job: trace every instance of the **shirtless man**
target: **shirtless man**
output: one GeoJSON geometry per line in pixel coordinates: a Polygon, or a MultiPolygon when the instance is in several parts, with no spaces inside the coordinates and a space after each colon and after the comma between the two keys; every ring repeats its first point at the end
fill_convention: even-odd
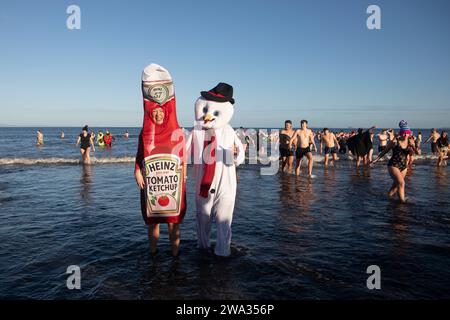
{"type": "Polygon", "coordinates": [[[300,175],[301,167],[302,160],[303,156],[306,156],[308,160],[308,171],[309,177],[312,177],[313,159],[311,150],[310,146],[313,145],[315,151],[317,152],[317,148],[314,139],[314,135],[311,129],[307,128],[308,124],[307,120],[302,120],[300,124],[301,124],[301,129],[296,129],[294,136],[290,141],[290,145],[296,145],[296,175],[300,175]]]}
{"type": "MultiPolygon", "coordinates": [[[[322,136],[321,145],[323,144],[325,145],[324,152],[324,165],[328,167],[329,157],[331,153],[332,157],[333,162],[337,160],[338,160],[337,153],[340,149],[339,142],[336,137],[334,133],[330,132],[328,128],[324,128],[322,136]]],[[[322,150],[322,145],[321,148],[322,150]]]]}
{"type": "Polygon", "coordinates": [[[378,152],[379,153],[383,152],[386,149],[389,137],[387,130],[383,129],[382,132],[377,135],[378,141],[379,141],[378,152]]]}
{"type": "Polygon", "coordinates": [[[322,137],[323,139],[322,132],[318,131],[314,136],[316,136],[319,143],[319,153],[322,154],[323,150],[322,145],[323,147],[322,137]]]}
{"type": "Polygon", "coordinates": [[[437,129],[433,128],[429,138],[424,142],[427,143],[430,141],[431,141],[431,149],[432,153],[437,155],[439,154],[439,150],[437,144],[438,139],[440,138],[440,134],[437,131],[437,129]]]}
{"type": "Polygon", "coordinates": [[[421,153],[421,147],[423,136],[422,138],[422,134],[419,130],[417,137],[415,141],[416,145],[416,151],[419,156],[421,153]]]}

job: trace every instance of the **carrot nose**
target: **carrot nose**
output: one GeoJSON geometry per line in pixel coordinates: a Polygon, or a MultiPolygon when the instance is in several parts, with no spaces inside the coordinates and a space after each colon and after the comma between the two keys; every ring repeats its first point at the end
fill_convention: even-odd
{"type": "Polygon", "coordinates": [[[206,123],[215,119],[213,117],[211,114],[207,113],[203,118],[204,122],[206,123]]]}

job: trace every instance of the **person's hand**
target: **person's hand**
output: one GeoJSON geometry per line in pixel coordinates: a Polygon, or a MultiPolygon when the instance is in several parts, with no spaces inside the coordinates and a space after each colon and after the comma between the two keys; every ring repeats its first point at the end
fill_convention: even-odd
{"type": "Polygon", "coordinates": [[[141,172],[141,170],[137,170],[136,172],[135,170],[135,176],[136,182],[139,188],[142,190],[145,188],[145,183],[144,178],[141,172]]]}

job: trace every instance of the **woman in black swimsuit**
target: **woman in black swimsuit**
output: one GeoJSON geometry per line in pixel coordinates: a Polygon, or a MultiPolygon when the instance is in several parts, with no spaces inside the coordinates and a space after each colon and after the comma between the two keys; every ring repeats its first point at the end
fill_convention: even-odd
{"type": "Polygon", "coordinates": [[[90,150],[91,144],[94,152],[95,150],[94,144],[93,140],[92,135],[88,133],[88,128],[87,124],[84,128],[83,126],[82,132],[79,136],[76,145],[80,144],[80,152],[82,156],[83,162],[83,164],[90,164],[90,150]]]}
{"type": "Polygon", "coordinates": [[[398,193],[399,198],[402,203],[406,203],[405,188],[405,178],[407,171],[407,166],[408,156],[410,153],[411,147],[414,147],[414,141],[412,137],[412,131],[407,126],[407,122],[400,122],[402,123],[399,134],[392,140],[390,141],[385,150],[381,152],[378,156],[371,164],[374,164],[391,150],[393,151],[390,159],[388,163],[388,171],[393,182],[388,194],[391,197],[398,193]]]}

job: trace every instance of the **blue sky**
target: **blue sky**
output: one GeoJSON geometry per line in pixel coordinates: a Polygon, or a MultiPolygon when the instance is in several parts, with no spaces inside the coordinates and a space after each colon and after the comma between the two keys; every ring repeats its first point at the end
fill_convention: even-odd
{"type": "Polygon", "coordinates": [[[400,119],[407,119],[412,127],[450,127],[450,18],[450,1],[407,0],[403,1],[325,0],[306,1],[266,0],[219,1],[60,1],[48,1],[10,1],[0,6],[0,124],[52,126],[79,126],[87,123],[93,126],[140,126],[142,122],[141,71],[148,64],[154,62],[162,65],[170,71],[175,81],[179,123],[185,127],[193,124],[193,105],[200,91],[212,88],[219,82],[227,82],[234,86],[236,111],[232,124],[236,126],[259,127],[280,127],[287,118],[296,124],[305,117],[313,127],[357,127],[375,124],[386,127],[395,126],[400,119]],[[382,30],[368,30],[366,26],[366,9],[371,3],[381,7],[382,30]],[[66,25],[66,7],[76,3],[81,9],[81,30],[67,30],[66,25]]]}

